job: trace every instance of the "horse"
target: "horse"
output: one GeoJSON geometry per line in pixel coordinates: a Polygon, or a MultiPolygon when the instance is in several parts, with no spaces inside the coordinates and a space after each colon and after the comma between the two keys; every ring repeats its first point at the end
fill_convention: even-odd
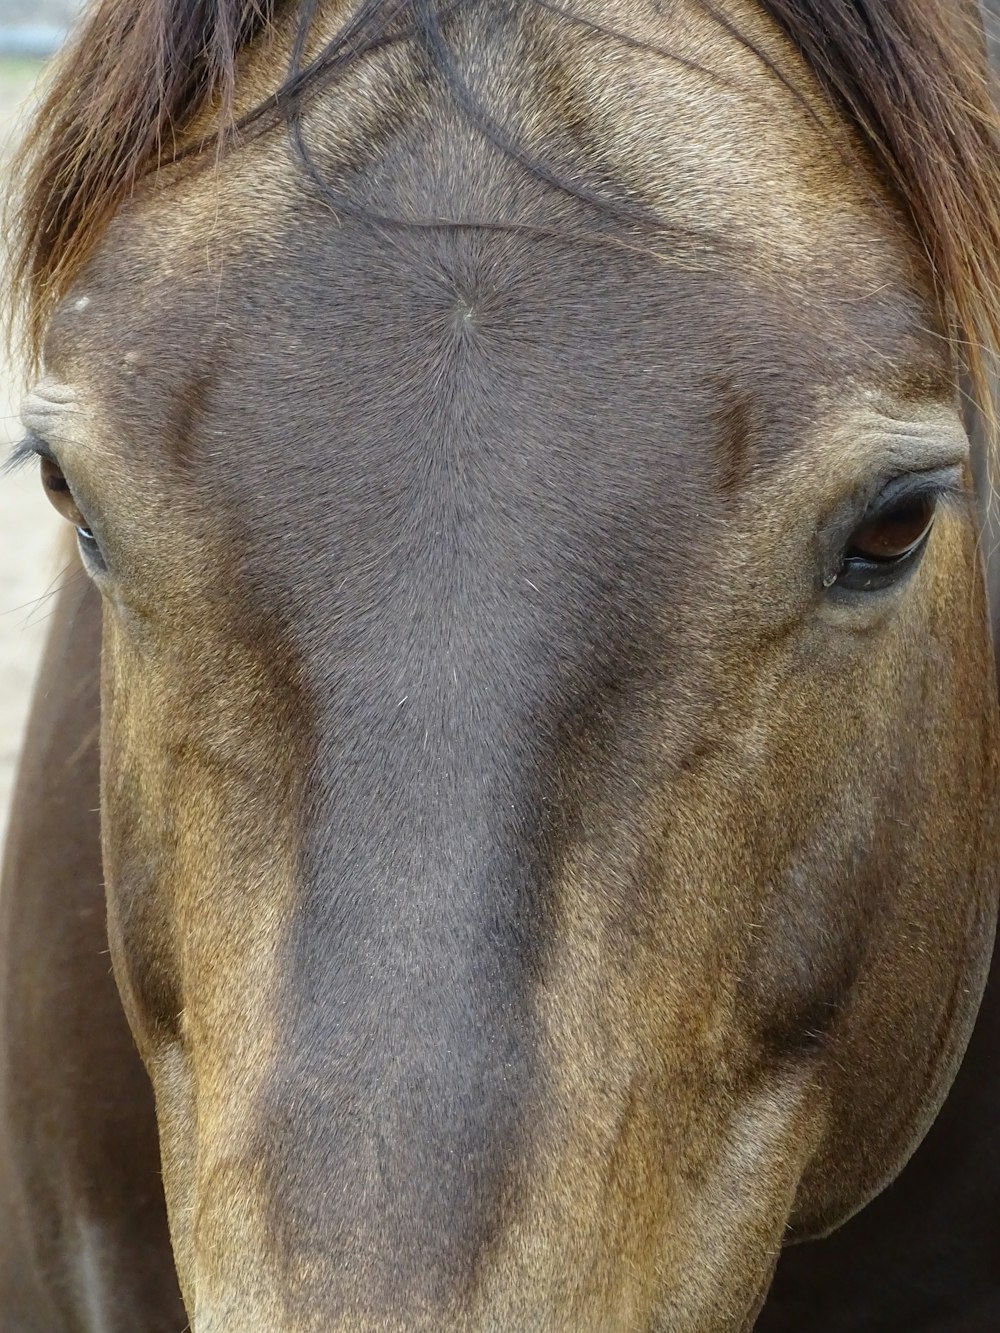
{"type": "Polygon", "coordinates": [[[988,353],[1000,330],[1000,226],[996,118],[971,10],[938,0],[676,0],[663,4],[365,0],[275,4],[99,0],[60,64],[23,157],[13,288],[40,375],[26,401],[18,463],[37,458],[46,492],[75,534],[74,570],[56,604],[15,800],[3,887],[0,980],[0,1310],[11,1333],[181,1329],[202,1333],[542,1330],[702,1333],[754,1327],[784,1240],[824,1236],[896,1178],[933,1122],[962,1059],[987,977],[997,908],[998,707],[959,368],[992,438],[988,353]]]}

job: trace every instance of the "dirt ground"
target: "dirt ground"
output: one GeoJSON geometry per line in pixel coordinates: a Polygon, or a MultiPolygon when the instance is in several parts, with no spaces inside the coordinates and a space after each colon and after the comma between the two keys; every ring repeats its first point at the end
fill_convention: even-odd
{"type": "MultiPolygon", "coordinates": [[[[54,538],[60,522],[42,495],[35,468],[13,477],[0,475],[0,839],[5,829],[10,793],[37,660],[44,641],[48,601],[45,595],[58,580],[54,538]]],[[[0,170],[12,145],[41,67],[26,61],[0,58],[0,170]]],[[[0,456],[18,437],[17,407],[21,392],[20,377],[5,355],[0,358],[0,456]]]]}

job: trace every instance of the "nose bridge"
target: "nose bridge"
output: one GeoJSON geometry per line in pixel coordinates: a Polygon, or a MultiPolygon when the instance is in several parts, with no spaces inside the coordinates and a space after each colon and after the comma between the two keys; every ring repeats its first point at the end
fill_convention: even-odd
{"type": "MultiPolygon", "coordinates": [[[[274,1006],[271,1066],[245,1115],[255,1122],[249,1153],[257,1159],[250,1209],[260,1214],[256,1232],[288,1273],[322,1272],[332,1292],[331,1320],[352,1310],[445,1310],[475,1279],[478,1265],[500,1231],[518,1175],[535,1066],[533,1001],[546,893],[543,853],[524,801],[532,777],[507,714],[505,745],[498,743],[500,704],[481,689],[470,711],[446,708],[438,691],[424,706],[416,698],[376,715],[368,698],[335,696],[322,735],[312,786],[304,796],[309,815],[294,910],[290,916],[274,1006]]],[[[204,1234],[225,1235],[228,1215],[241,1207],[239,1181],[218,1182],[204,1234]]],[[[205,1329],[230,1327],[211,1286],[239,1263],[237,1255],[218,1253],[207,1275],[205,1329]]]]}
{"type": "MultiPolygon", "coordinates": [[[[681,1159],[673,1183],[645,1175],[669,1148],[649,1145],[646,1165],[627,1160],[644,1139],[635,1122],[635,1088],[625,1090],[618,1127],[606,1124],[607,1150],[586,1161],[567,1147],[574,1137],[587,1139],[596,1105],[593,1088],[581,1092],[582,1107],[562,1107],[549,1165],[535,1157],[526,1167],[538,1176],[520,1188],[491,1195],[481,1188],[475,1208],[466,1196],[447,1217],[416,1190],[400,1205],[401,1173],[389,1173],[387,1191],[373,1192],[373,1177],[361,1171],[358,1140],[349,1164],[337,1159],[328,1142],[320,1159],[280,1161],[286,1189],[264,1188],[260,1250],[239,1243],[248,1203],[234,1175],[220,1186],[195,1265],[192,1333],[304,1333],[314,1329],[329,1333],[490,1333],[496,1329],[545,1329],[547,1333],[619,1333],[650,1325],[654,1310],[670,1311],[683,1328],[714,1328],[720,1311],[729,1311],[736,1329],[750,1294],[769,1279],[769,1257],[780,1240],[798,1175],[813,1149],[817,1125],[809,1119],[808,1077],[797,1071],[775,1077],[721,1117],[727,1128],[714,1152],[681,1159]],[[469,1222],[490,1221],[469,1236],[469,1222]],[[330,1206],[333,1196],[351,1206],[330,1206]]],[[[385,1147],[426,1183],[437,1177],[442,1162],[410,1154],[410,1146],[399,1139],[385,1147]]],[[[672,1137],[670,1116],[656,1134],[672,1137]]],[[[308,1121],[312,1109],[306,1105],[296,1130],[308,1121]]]]}
{"type": "Polygon", "coordinates": [[[209,1302],[205,1330],[303,1328],[284,1306],[324,1307],[327,1328],[357,1329],[396,1326],[365,1321],[360,1311],[397,1312],[400,1329],[466,1327],[445,1316],[472,1297],[483,1263],[499,1243],[521,1170],[535,1045],[528,1007],[483,972],[475,988],[475,969],[459,964],[450,975],[427,955],[415,958],[410,980],[372,976],[371,953],[354,965],[319,970],[297,951],[304,988],[284,1019],[278,1058],[263,1085],[257,1106],[244,1112],[256,1122],[238,1161],[221,1170],[204,1160],[194,1260],[195,1290],[209,1302]],[[231,1317],[217,1294],[220,1284],[239,1294],[231,1317]],[[261,1316],[277,1291],[283,1307],[261,1316]]]}
{"type": "MultiPolygon", "coordinates": [[[[537,660],[538,615],[519,602],[500,628],[470,602],[471,573],[458,585],[449,570],[437,583],[379,584],[380,596],[353,604],[339,619],[314,618],[313,640],[303,649],[303,677],[312,682],[313,758],[301,798],[302,824],[295,886],[280,945],[267,1066],[244,1113],[251,1126],[228,1184],[205,1161],[196,1257],[199,1329],[253,1328],[259,1304],[245,1293],[260,1282],[262,1309],[272,1293],[322,1292],[325,1330],[393,1327],[366,1314],[399,1312],[399,1328],[471,1329],[463,1315],[515,1212],[541,1101],[536,1002],[559,852],[548,815],[559,782],[553,721],[561,699],[555,655],[537,660]]],[[[267,1314],[269,1330],[306,1327],[282,1309],[267,1314]]]]}
{"type": "MultiPolygon", "coordinates": [[[[609,954],[605,870],[611,846],[618,846],[617,874],[639,838],[616,832],[577,867],[543,797],[560,798],[557,744],[501,676],[458,680],[454,704],[442,686],[447,672],[425,673],[426,690],[387,708],[373,704],[382,673],[371,669],[334,691],[318,729],[317,759],[303,803],[308,819],[275,995],[269,1062],[244,1116],[251,1124],[229,1178],[204,1164],[195,1270],[195,1333],[267,1329],[481,1333],[494,1326],[610,1333],[639,1325],[657,1302],[660,1230],[674,1209],[678,1235],[692,1234],[690,1201],[670,1195],[665,1162],[672,1115],[686,1125],[685,1079],[669,1076],[650,1032],[665,1016],[643,1002],[631,949],[609,954]],[[604,1323],[573,1322],[580,1310],[602,1309],[604,1323]]],[[[722,1180],[719,1197],[754,1193],[722,1180]]],[[[683,1244],[671,1236],[668,1248],[679,1271],[683,1244]]],[[[685,1179],[708,1167],[692,1159],[678,1174],[685,1179]]],[[[594,820],[612,817],[594,805],[594,820]]]]}

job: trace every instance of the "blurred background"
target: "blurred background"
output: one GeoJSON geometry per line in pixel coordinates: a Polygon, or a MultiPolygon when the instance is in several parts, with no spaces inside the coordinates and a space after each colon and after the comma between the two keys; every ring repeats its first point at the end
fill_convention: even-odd
{"type": "MultiPolygon", "coordinates": [[[[58,46],[75,17],[80,6],[77,0],[0,0],[0,57],[10,58],[16,56],[44,59],[58,46]]],[[[0,78],[6,77],[8,71],[4,70],[0,78]]]]}
{"type": "MultiPolygon", "coordinates": [[[[59,520],[42,496],[34,468],[13,477],[0,474],[0,840],[6,826],[9,797],[36,664],[44,639],[51,589],[57,585],[59,574],[53,543],[59,520]]],[[[46,60],[59,45],[79,8],[75,0],[0,0],[0,195],[5,195],[10,155],[31,105],[46,60]]],[[[0,351],[0,458],[18,438],[17,408],[23,385],[14,347],[0,351]]],[[[6,238],[0,233],[0,249],[6,238]]]]}

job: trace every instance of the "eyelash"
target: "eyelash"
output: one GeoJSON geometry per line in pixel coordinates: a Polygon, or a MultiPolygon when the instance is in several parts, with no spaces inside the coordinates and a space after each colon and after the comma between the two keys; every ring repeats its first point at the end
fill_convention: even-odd
{"type": "Polygon", "coordinates": [[[2,465],[2,471],[8,475],[15,473],[23,468],[36,461],[40,457],[45,457],[54,462],[51,452],[41,439],[29,432],[26,436],[15,445],[2,465]]]}

